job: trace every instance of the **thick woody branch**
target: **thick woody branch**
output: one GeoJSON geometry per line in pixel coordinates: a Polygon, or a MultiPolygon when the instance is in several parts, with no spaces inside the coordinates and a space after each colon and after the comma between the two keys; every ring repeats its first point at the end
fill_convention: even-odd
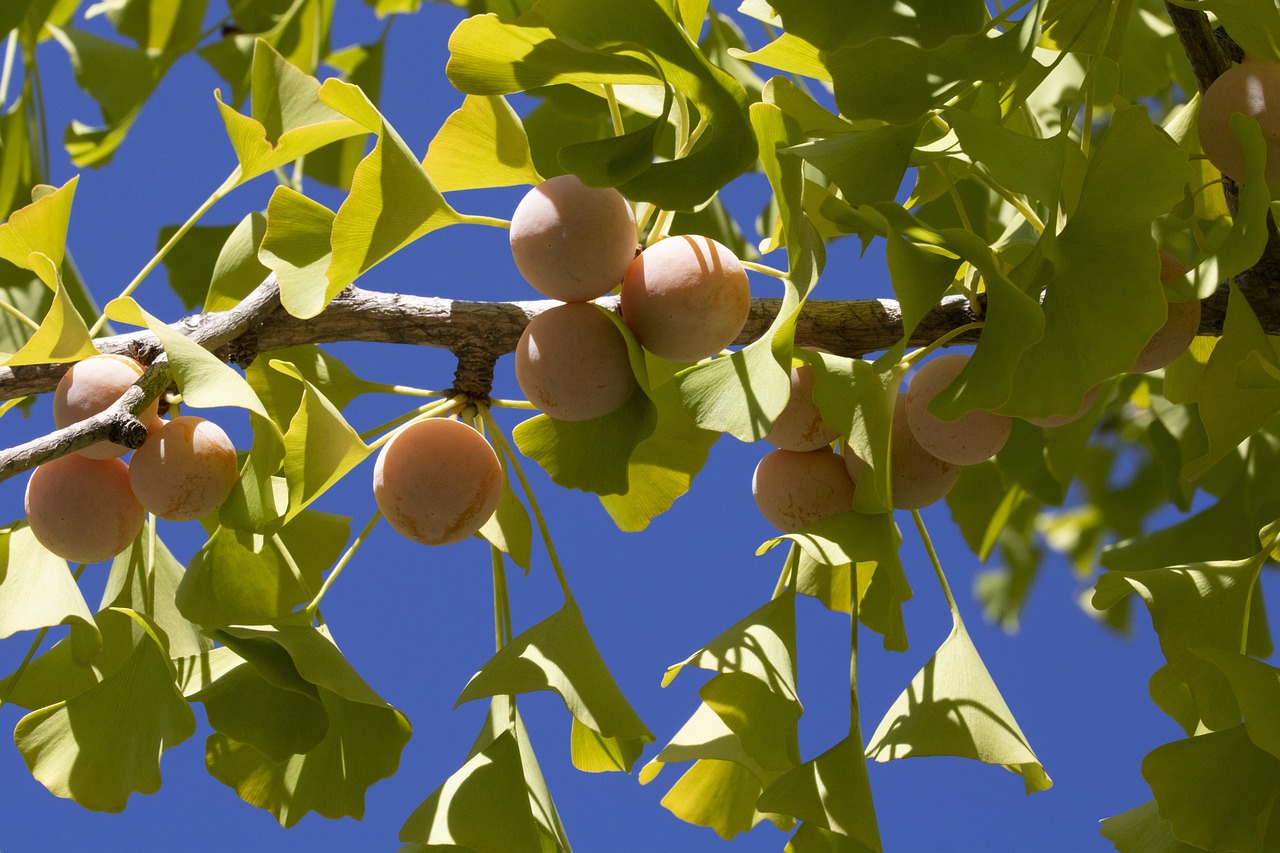
{"type": "MultiPolygon", "coordinates": [[[[167,359],[157,338],[148,331],[106,338],[98,342],[99,351],[128,355],[148,365],[146,371],[118,401],[106,410],[91,418],[12,448],[0,451],[0,480],[105,439],[135,449],[147,439],[147,427],[136,416],[166,390],[171,378],[167,359]]],[[[197,343],[232,360],[252,341],[253,328],[279,307],[279,290],[272,275],[235,308],[225,312],[194,316],[172,325],[197,343]]],[[[6,399],[51,391],[69,364],[59,364],[0,369],[0,384],[6,399]],[[9,393],[10,377],[21,393],[9,393]]]]}

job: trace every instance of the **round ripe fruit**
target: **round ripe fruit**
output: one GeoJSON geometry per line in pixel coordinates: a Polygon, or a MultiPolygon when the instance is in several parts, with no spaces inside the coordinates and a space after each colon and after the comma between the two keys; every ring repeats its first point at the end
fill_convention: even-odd
{"type": "Polygon", "coordinates": [[[626,342],[612,321],[596,306],[584,302],[558,305],[538,315],[526,326],[515,351],[515,369],[517,380],[526,398],[542,412],[559,420],[574,421],[598,418],[617,410],[629,399],[636,385],[629,360],[626,342]]]}
{"type": "Polygon", "coordinates": [[[770,431],[764,439],[779,448],[800,452],[822,449],[836,439],[838,433],[828,428],[821,418],[821,414],[813,400],[813,390],[815,382],[814,368],[810,365],[802,365],[791,369],[791,392],[786,406],[775,420],[770,431]]]}
{"type": "Polygon", "coordinates": [[[968,362],[970,356],[952,353],[941,356],[922,365],[913,377],[906,393],[906,420],[913,436],[924,450],[944,461],[959,465],[975,464],[992,457],[1005,445],[1012,427],[1012,418],[975,409],[954,421],[942,421],[931,414],[927,407],[940,391],[949,386],[968,362]]]}
{"type": "MultiPolygon", "coordinates": [[[[1154,335],[1138,356],[1134,364],[1128,372],[1132,374],[1146,373],[1167,366],[1187,349],[1198,332],[1201,319],[1201,301],[1194,299],[1169,303],[1167,321],[1154,335]]],[[[1161,281],[1167,283],[1181,277],[1187,269],[1174,256],[1161,250],[1161,281]]]]}
{"type": "MultiPolygon", "coordinates": [[[[125,356],[112,354],[99,354],[81,361],[71,366],[58,383],[53,400],[53,416],[56,428],[62,429],[101,412],[116,402],[144,371],[139,363],[125,356]]],[[[105,440],[78,451],[80,455],[94,459],[111,459],[125,454],[129,448],[105,440]]],[[[154,401],[137,417],[146,425],[157,417],[158,401],[154,401]]]]}
{"type": "Polygon", "coordinates": [[[235,448],[228,436],[217,424],[199,417],[187,415],[175,418],[151,433],[145,443],[134,452],[129,465],[129,478],[135,495],[144,508],[161,518],[171,521],[187,521],[199,518],[217,509],[228,497],[238,476],[238,465],[235,448]]]}
{"type": "Polygon", "coordinates": [[[112,558],[127,548],[141,530],[146,513],[131,491],[127,466],[118,459],[94,460],[74,453],[37,466],[28,482],[25,498],[25,511],[33,534],[51,552],[73,563],[94,563],[112,558]]]}
{"type": "Polygon", "coordinates": [[[1225,176],[1240,182],[1245,178],[1244,156],[1230,126],[1231,115],[1237,112],[1253,117],[1259,122],[1267,148],[1265,178],[1268,184],[1280,183],[1280,62],[1252,61],[1231,67],[1217,78],[1202,96],[1198,120],[1199,138],[1204,154],[1225,176]]]}
{"type": "Polygon", "coordinates": [[[769,453],[762,458],[753,475],[752,489],[758,508],[768,521],[784,532],[793,532],[827,517],[851,510],[855,486],[847,471],[843,459],[826,449],[802,452],[779,449],[769,453]]]}
{"type": "Polygon", "coordinates": [[[893,506],[898,509],[919,509],[934,503],[946,496],[959,477],[961,466],[937,458],[920,445],[908,424],[905,393],[898,393],[891,433],[890,448],[891,487],[893,506]]]}
{"type": "Polygon", "coordinates": [[[1079,408],[1073,415],[1052,415],[1040,418],[1027,418],[1028,422],[1034,425],[1046,428],[1052,428],[1062,426],[1075,421],[1084,416],[1093,405],[1101,389],[1101,386],[1095,386],[1086,392],[1079,408]]]}
{"type": "Polygon", "coordinates": [[[609,293],[622,278],[635,255],[637,234],[634,216],[624,197],[615,189],[586,187],[575,175],[562,175],[545,181],[531,189],[520,202],[511,218],[510,243],[515,262],[521,274],[533,287],[546,296],[566,302],[584,302],[609,293]]]}
{"type": "Polygon", "coordinates": [[[380,509],[394,529],[407,538],[426,545],[444,545],[461,541],[476,533],[496,510],[502,492],[503,478],[498,458],[490,445],[476,430],[456,420],[436,418],[412,424],[398,433],[383,447],[376,461],[373,478],[374,496],[380,509]]]}
{"type": "Polygon", "coordinates": [[[718,353],[735,339],[745,324],[750,306],[750,291],[745,269],[729,249],[708,237],[682,235],[665,239],[648,248],[632,262],[623,280],[621,295],[621,315],[643,346],[655,355],[671,361],[694,362],[718,353]]]}

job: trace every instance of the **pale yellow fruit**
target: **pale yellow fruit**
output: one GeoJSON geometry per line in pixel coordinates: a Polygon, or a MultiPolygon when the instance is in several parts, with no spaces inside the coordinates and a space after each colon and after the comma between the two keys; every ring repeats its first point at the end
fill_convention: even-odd
{"type": "Polygon", "coordinates": [[[621,315],[643,347],[663,359],[680,362],[693,362],[715,355],[735,340],[745,324],[750,308],[750,289],[745,271],[737,257],[726,247],[710,238],[698,236],[677,236],[666,238],[648,248],[632,262],[624,278],[621,293],[621,315]]]}
{"type": "Polygon", "coordinates": [[[925,451],[938,458],[957,465],[975,464],[992,457],[1005,445],[1012,427],[1012,418],[974,409],[953,422],[940,420],[928,411],[928,405],[941,391],[951,384],[969,361],[969,355],[953,353],[937,357],[923,364],[911,379],[906,394],[906,420],[914,437],[925,451]]]}
{"type": "Polygon", "coordinates": [[[443,545],[461,541],[475,534],[496,510],[502,493],[503,479],[499,461],[491,446],[476,430],[456,420],[437,418],[415,423],[399,432],[383,447],[376,461],[373,478],[373,491],[378,506],[393,528],[407,538],[426,545],[443,545]]]}
{"type": "Polygon", "coordinates": [[[1230,117],[1237,112],[1250,116],[1259,122],[1267,148],[1266,155],[1265,178],[1268,184],[1280,183],[1280,63],[1267,61],[1251,61],[1229,68],[1214,81],[1202,96],[1198,118],[1198,129],[1201,146],[1206,156],[1224,175],[1238,182],[1245,179],[1245,167],[1243,153],[1231,129],[1230,117]]]}
{"type": "Polygon", "coordinates": [[[152,432],[145,443],[133,455],[129,464],[130,481],[135,495],[144,508],[161,518],[171,521],[187,521],[199,518],[215,510],[227,499],[238,477],[238,464],[235,447],[225,432],[217,424],[199,417],[187,415],[175,418],[152,432]]]}
{"type": "Polygon", "coordinates": [[[521,274],[533,287],[546,296],[566,302],[585,302],[609,293],[621,280],[635,255],[637,231],[633,214],[624,197],[616,189],[586,187],[575,175],[562,175],[543,182],[529,191],[518,205],[511,219],[510,242],[514,260],[521,274]]]}
{"type": "Polygon", "coordinates": [[[515,351],[515,369],[517,380],[525,396],[540,411],[559,420],[574,421],[598,418],[616,411],[629,399],[636,386],[624,338],[612,321],[596,306],[584,302],[558,305],[538,315],[526,326],[515,351]]]}
{"type": "Polygon", "coordinates": [[[128,547],[141,530],[146,513],[131,491],[127,466],[119,459],[90,459],[75,453],[38,465],[28,482],[25,497],[25,512],[33,534],[51,552],[73,563],[92,563],[110,559],[128,547]]]}
{"type": "MultiPolygon", "coordinates": [[[[144,372],[143,367],[133,359],[117,354],[99,354],[83,360],[71,366],[59,381],[53,397],[53,415],[55,426],[62,429],[99,413],[111,406],[144,372]]],[[[128,452],[128,447],[103,440],[79,451],[80,455],[95,459],[106,459],[118,457],[128,452]]],[[[158,401],[154,401],[137,417],[146,425],[157,417],[158,401]]]]}
{"type": "Polygon", "coordinates": [[[766,519],[782,532],[793,532],[827,517],[851,510],[855,487],[842,459],[826,448],[802,453],[778,448],[762,458],[753,475],[752,489],[757,506],[766,519]]]}
{"type": "Polygon", "coordinates": [[[960,476],[961,466],[942,460],[928,452],[916,439],[909,425],[906,410],[906,393],[900,393],[897,398],[891,434],[890,449],[891,486],[893,506],[898,509],[919,509],[932,504],[945,497],[960,476]]]}
{"type": "Polygon", "coordinates": [[[827,446],[838,437],[838,433],[825,425],[813,398],[813,393],[816,376],[812,365],[802,365],[791,369],[791,392],[786,406],[776,419],[765,439],[779,448],[800,452],[816,450],[827,446]]]}

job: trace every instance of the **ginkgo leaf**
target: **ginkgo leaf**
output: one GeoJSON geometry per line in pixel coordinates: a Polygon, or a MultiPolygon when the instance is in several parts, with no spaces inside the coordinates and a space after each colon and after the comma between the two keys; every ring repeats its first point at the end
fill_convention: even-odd
{"type": "Polygon", "coordinates": [[[502,96],[467,95],[460,108],[452,113],[432,140],[422,161],[422,167],[440,191],[507,186],[539,183],[543,179],[534,166],[527,136],[517,114],[502,96]]]}
{"type": "Polygon", "coordinates": [[[309,753],[322,741],[328,731],[329,719],[318,689],[303,690],[274,683],[265,678],[250,664],[243,663],[221,674],[200,690],[188,694],[189,700],[203,703],[211,727],[232,741],[255,749],[274,761],[282,762],[294,755],[309,753]]]}
{"type": "Polygon", "coordinates": [[[1181,842],[1174,837],[1171,824],[1160,816],[1156,802],[1152,800],[1126,812],[1102,820],[1100,834],[1111,842],[1119,853],[1195,853],[1203,849],[1181,842]]]}
{"type": "Polygon", "coordinates": [[[353,282],[359,275],[403,246],[434,230],[467,220],[445,201],[406,144],[358,88],[331,78],[321,88],[320,99],[367,128],[377,118],[378,124],[368,128],[378,133],[378,141],[354,172],[350,191],[334,218],[331,237],[332,257],[325,273],[334,292],[353,282]]]}
{"type": "Polygon", "coordinates": [[[736,623],[683,661],[667,668],[662,681],[664,687],[670,684],[686,665],[722,673],[744,673],[753,677],[790,702],[799,703],[796,687],[795,652],[795,596],[793,591],[788,591],[771,600],[736,623]]]}
{"type": "Polygon", "coordinates": [[[778,820],[787,824],[785,818],[774,818],[757,810],[756,803],[762,789],[760,781],[750,770],[735,762],[706,758],[698,761],[679,779],[661,800],[661,804],[683,821],[712,828],[726,841],[739,833],[748,831],[764,819],[778,820]]]}
{"type": "Polygon", "coordinates": [[[694,478],[706,462],[711,448],[720,437],[720,433],[697,426],[682,408],[673,384],[667,381],[651,391],[651,398],[657,410],[657,421],[653,432],[635,447],[627,461],[627,487],[624,493],[600,495],[601,503],[621,531],[637,532],[646,528],[654,517],[668,510],[677,499],[688,491],[694,478]]]}
{"type": "MultiPolygon", "coordinates": [[[[236,226],[226,225],[207,226],[197,225],[188,229],[184,236],[175,243],[162,258],[171,290],[181,299],[184,309],[189,311],[205,302],[218,258],[224,246],[236,231],[236,226]]],[[[157,233],[156,244],[157,253],[172,239],[179,229],[178,225],[166,225],[157,233]]],[[[260,277],[254,286],[261,282],[260,277]]]]}
{"type": "Polygon", "coordinates": [[[35,711],[20,719],[15,729],[15,742],[33,776],[57,796],[75,800],[79,805],[96,811],[121,812],[132,793],[154,793],[160,786],[159,760],[162,752],[189,738],[195,731],[195,718],[176,686],[165,645],[145,618],[133,611],[118,610],[114,612],[143,628],[124,662],[95,686],[53,705],[35,711]]]}
{"type": "Polygon", "coordinates": [[[448,845],[478,853],[542,849],[539,833],[533,819],[520,758],[520,751],[514,733],[505,731],[479,752],[471,757],[413,812],[400,830],[399,840],[430,845],[448,845]]]}
{"type": "MultiPolygon", "coordinates": [[[[383,30],[378,40],[367,44],[358,44],[330,52],[324,59],[324,64],[338,69],[342,80],[357,86],[375,103],[380,101],[385,60],[385,52],[388,30],[383,30]]],[[[360,137],[350,137],[322,147],[311,153],[305,158],[303,171],[306,176],[344,190],[349,190],[355,170],[366,153],[367,141],[360,137]]]]}
{"type": "Polygon", "coordinates": [[[288,362],[273,360],[269,366],[303,383],[304,391],[301,404],[291,420],[284,440],[285,454],[283,463],[286,480],[289,485],[290,508],[285,518],[294,517],[368,456],[371,451],[331,402],[313,386],[288,362]]]}
{"type": "Polygon", "coordinates": [[[165,350],[175,382],[182,393],[184,404],[195,408],[233,406],[247,409],[270,421],[268,414],[256,394],[240,374],[210,352],[145,311],[131,297],[121,297],[112,300],[106,307],[106,315],[119,322],[146,327],[159,338],[165,350]]]}
{"type": "Polygon", "coordinates": [[[87,627],[94,626],[93,617],[68,568],[66,560],[52,554],[37,541],[26,524],[22,523],[0,530],[0,640],[22,631],[78,622],[87,627]]]}
{"type": "Polygon", "coordinates": [[[253,211],[245,216],[233,229],[221,246],[212,269],[207,277],[207,291],[203,301],[205,311],[229,310],[237,305],[264,281],[271,270],[258,260],[258,251],[264,237],[267,223],[261,212],[253,211]]]}
{"type": "Polygon", "coordinates": [[[1048,789],[1053,784],[1032,750],[981,659],[962,622],[955,618],[951,634],[890,708],[871,737],[866,752],[877,761],[926,756],[949,755],[1000,765],[1022,776],[1026,794],[1048,789]]]}
{"type": "Polygon", "coordinates": [[[1213,648],[1239,651],[1248,614],[1252,588],[1266,552],[1238,561],[1219,561],[1132,572],[1107,572],[1098,579],[1093,599],[1094,607],[1105,609],[1130,592],[1137,592],[1146,602],[1164,654],[1173,672],[1189,686],[1200,716],[1211,729],[1224,729],[1240,722],[1240,711],[1223,672],[1191,649],[1213,648]]]}
{"type": "Polygon", "coordinates": [[[280,290],[281,305],[293,316],[304,319],[318,315],[342,288],[331,286],[325,273],[332,259],[330,240],[335,215],[327,208],[288,187],[280,186],[274,191],[268,206],[266,231],[262,238],[258,258],[262,265],[275,273],[280,290]]]}
{"type": "Polygon", "coordinates": [[[803,821],[853,839],[874,851],[881,851],[879,831],[861,741],[850,735],[819,756],[794,768],[774,781],[759,797],[756,807],[763,811],[793,816],[803,821]]]}
{"type": "Polygon", "coordinates": [[[131,546],[113,559],[99,609],[113,607],[130,609],[146,615],[165,637],[171,659],[192,657],[209,651],[213,644],[197,627],[180,613],[174,599],[184,575],[184,568],[158,536],[153,539],[149,533],[135,539],[131,546]]]}
{"type": "Polygon", "coordinates": [[[874,849],[853,838],[832,831],[816,824],[803,821],[784,849],[784,853],[875,853],[874,849]]]}
{"type": "Polygon", "coordinates": [[[509,461],[505,454],[499,453],[499,459],[503,473],[503,487],[497,508],[477,533],[492,545],[512,558],[514,562],[529,572],[532,546],[532,524],[527,510],[513,491],[509,461]]]}
{"type": "Polygon", "coordinates": [[[470,680],[455,705],[486,696],[509,695],[549,689],[560,695],[571,714],[582,723],[603,736],[642,744],[655,739],[616,685],[588,632],[576,604],[570,600],[557,612],[518,635],[485,664],[470,680]]]}
{"type": "Polygon", "coordinates": [[[11,367],[56,362],[77,361],[97,354],[84,320],[72,302],[71,295],[65,286],[57,269],[46,255],[33,252],[25,265],[34,270],[41,281],[55,291],[53,301],[38,328],[15,354],[0,353],[0,364],[11,367]]]}
{"type": "MultiPolygon", "coordinates": [[[[47,257],[55,267],[62,267],[70,215],[78,180],[76,175],[54,191],[42,195],[30,204],[12,212],[7,221],[0,225],[0,257],[19,267],[33,269],[28,258],[33,253],[39,253],[47,257]]],[[[46,278],[45,283],[52,289],[55,285],[46,278]]]]}
{"type": "Polygon", "coordinates": [[[845,441],[844,453],[852,453],[866,463],[853,498],[855,507],[865,513],[884,513],[892,507],[889,491],[889,453],[892,415],[901,379],[897,370],[880,370],[870,362],[821,353],[810,361],[814,372],[814,401],[822,413],[824,423],[841,434],[845,441]]]}
{"type": "Polygon", "coordinates": [[[273,668],[296,684],[299,680],[314,686],[329,722],[323,739],[311,750],[276,762],[254,748],[216,732],[206,741],[206,766],[213,777],[236,790],[241,799],[274,815],[283,827],[293,826],[310,810],[332,819],[347,816],[358,818],[364,815],[366,791],[373,783],[394,773],[411,730],[406,716],[383,701],[354,670],[324,631],[300,625],[275,627],[237,627],[224,629],[217,637],[247,659],[269,681],[273,668]]]}
{"type": "Polygon", "coordinates": [[[829,83],[831,79],[830,73],[822,62],[818,48],[809,42],[792,34],[784,32],[777,38],[754,51],[748,52],[736,49],[730,49],[730,55],[743,60],[829,83]]]}
{"type": "Polygon", "coordinates": [[[1192,653],[1207,660],[1221,671],[1226,677],[1243,715],[1245,730],[1252,742],[1280,759],[1280,723],[1275,710],[1280,706],[1280,670],[1254,658],[1242,655],[1235,651],[1221,648],[1192,648],[1192,653]]]}
{"type": "Polygon", "coordinates": [[[265,39],[255,41],[252,75],[252,115],[247,117],[221,101],[220,92],[215,92],[220,113],[239,162],[238,183],[244,183],[336,140],[367,133],[369,129],[336,111],[321,101],[319,82],[290,63],[265,39]]]}
{"type": "Polygon", "coordinates": [[[1152,789],[1161,817],[1170,823],[1174,837],[1197,848],[1258,853],[1271,850],[1280,838],[1280,822],[1275,816],[1273,805],[1280,792],[1280,760],[1252,743],[1242,725],[1165,744],[1149,753],[1142,761],[1142,775],[1152,789]]]}

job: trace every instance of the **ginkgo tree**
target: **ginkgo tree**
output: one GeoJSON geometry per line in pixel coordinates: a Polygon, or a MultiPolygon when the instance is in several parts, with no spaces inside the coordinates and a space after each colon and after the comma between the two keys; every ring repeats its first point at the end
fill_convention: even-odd
{"type": "Polygon", "coordinates": [[[927,407],[943,423],[980,410],[1012,419],[995,457],[961,467],[947,498],[954,524],[977,557],[998,562],[976,588],[989,618],[1015,625],[1048,541],[1097,578],[1087,608],[1113,627],[1126,629],[1143,603],[1166,660],[1150,677],[1151,700],[1186,733],[1141,761],[1152,801],[1104,819],[1101,834],[1124,853],[1278,849],[1280,691],[1259,579],[1280,542],[1280,248],[1268,175],[1279,157],[1280,91],[1260,91],[1252,115],[1232,114],[1213,137],[1239,155],[1227,178],[1201,150],[1200,94],[1236,63],[1280,63],[1277,0],[861,0],[747,0],[730,10],[699,0],[472,0],[448,42],[456,108],[427,142],[407,141],[380,106],[386,33],[397,16],[420,13],[417,0],[367,0],[387,25],[377,43],[334,49],[333,0],[215,3],[193,0],[16,0],[0,8],[0,31],[9,32],[0,89],[0,415],[14,420],[76,363],[100,352],[131,356],[146,370],[105,412],[0,451],[0,477],[12,477],[107,439],[135,449],[149,437],[140,412],[238,408],[248,423],[230,496],[199,522],[199,547],[170,550],[153,518],[111,563],[100,607],[86,602],[79,567],[50,552],[12,505],[0,537],[0,637],[30,649],[0,683],[0,704],[22,707],[14,744],[33,776],[53,794],[106,813],[159,788],[163,754],[196,732],[195,704],[209,720],[205,765],[214,778],[288,828],[308,815],[361,817],[368,788],[396,772],[412,726],[341,653],[323,615],[381,515],[352,524],[333,494],[407,424],[452,415],[483,433],[501,465],[502,497],[477,534],[491,550],[496,651],[459,690],[457,702],[488,702],[486,722],[457,768],[403,818],[404,849],[567,850],[571,847],[520,711],[524,694],[552,691],[569,711],[571,764],[583,771],[674,777],[662,803],[677,817],[731,839],[765,821],[790,834],[787,851],[882,850],[867,762],[947,754],[1010,769],[1032,794],[1053,784],[979,653],[920,512],[895,501],[895,402],[906,377],[945,346],[972,353],[927,407]],[[494,371],[530,322],[557,303],[464,301],[364,289],[366,272],[434,231],[507,228],[509,220],[470,210],[471,191],[533,186],[563,174],[618,191],[632,208],[638,250],[682,234],[717,240],[781,297],[755,297],[739,338],[712,358],[678,364],[647,353],[618,314],[618,296],[597,299],[625,341],[635,389],[610,415],[561,421],[494,394],[494,371]],[[528,473],[536,464],[557,487],[594,494],[619,531],[639,535],[688,492],[722,435],[750,444],[767,437],[793,395],[792,368],[807,370],[814,402],[858,484],[837,512],[757,544],[781,568],[737,622],[707,626],[705,645],[665,670],[664,686],[688,666],[712,672],[683,728],[655,734],[635,711],[589,632],[528,473]],[[230,148],[225,179],[116,292],[90,291],[67,249],[74,195],[130,143],[128,131],[175,63],[204,60],[225,84],[214,102],[230,148]],[[800,752],[797,598],[812,597],[849,623],[848,732],[813,756],[800,752]],[[863,717],[857,674],[870,637],[888,653],[908,649],[904,607],[914,594],[899,552],[907,538],[921,542],[950,613],[950,633],[881,717],[863,717]],[[436,392],[361,378],[324,345],[346,341],[437,347],[457,358],[436,392]],[[56,44],[102,117],[66,127],[62,153],[82,174],[55,187],[39,62],[56,44]],[[828,251],[882,250],[892,295],[829,288],[828,251]],[[563,603],[537,620],[513,619],[508,569],[549,564],[563,603]],[[1186,302],[1200,304],[1199,335],[1166,367],[1132,370],[1152,338],[1186,302]],[[242,187],[277,182],[263,206],[229,227],[198,224],[242,187]],[[391,391],[410,403],[391,420],[364,430],[366,395],[391,391]],[[148,296],[163,268],[188,317],[160,316],[148,296]],[[727,194],[754,191],[755,221],[736,221],[727,194]]]}

